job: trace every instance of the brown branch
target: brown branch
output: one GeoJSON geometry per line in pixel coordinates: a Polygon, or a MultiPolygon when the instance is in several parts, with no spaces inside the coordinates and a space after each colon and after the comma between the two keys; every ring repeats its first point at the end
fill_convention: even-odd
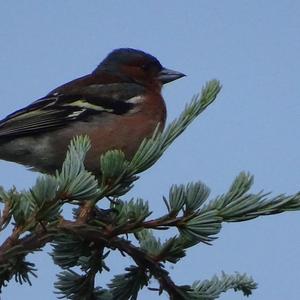
{"type": "MultiPolygon", "coordinates": [[[[26,222],[26,223],[19,226],[15,226],[12,231],[11,235],[4,241],[0,247],[0,262],[6,259],[5,253],[15,246],[17,246],[26,250],[34,250],[42,247],[48,242],[52,240],[45,237],[49,236],[48,231],[49,226],[39,223],[43,226],[39,226],[36,218],[37,214],[33,214],[26,222]],[[24,233],[27,229],[27,224],[31,224],[36,222],[37,226],[35,232],[27,235],[23,238],[19,239],[22,233],[24,233]]],[[[75,223],[78,225],[82,225],[88,222],[89,218],[90,218],[94,208],[94,203],[91,201],[85,201],[81,207],[77,218],[75,223]]],[[[5,203],[3,213],[0,219],[0,227],[4,224],[10,215],[11,207],[5,203]]],[[[52,201],[44,202],[44,209],[46,209],[57,203],[61,199],[67,199],[69,195],[57,195],[52,201]]]]}
{"type": "Polygon", "coordinates": [[[191,218],[195,217],[196,213],[191,213],[191,214],[178,217],[169,214],[159,218],[143,222],[133,223],[124,224],[121,228],[121,226],[115,229],[111,228],[111,224],[107,227],[107,231],[106,233],[110,236],[117,236],[121,234],[124,234],[133,232],[140,228],[149,229],[166,229],[169,227],[180,227],[184,226],[186,222],[190,220],[191,218]]]}
{"type": "MultiPolygon", "coordinates": [[[[38,226],[34,232],[20,239],[18,238],[23,231],[23,227],[15,227],[12,233],[0,247],[0,262],[2,261],[7,251],[12,247],[19,246],[25,250],[34,250],[43,247],[47,242],[51,241],[51,232],[55,233],[59,229],[70,231],[74,234],[78,234],[80,230],[86,223],[92,214],[94,207],[93,203],[87,200],[84,205],[81,207],[78,218],[74,221],[68,221],[62,218],[57,228],[48,225],[44,228],[38,226]]],[[[107,228],[102,231],[102,243],[108,243],[110,239],[124,233],[128,233],[137,229],[138,228],[155,228],[171,226],[179,226],[184,224],[191,216],[183,216],[175,218],[172,216],[167,215],[163,217],[139,223],[130,223],[122,226],[122,229],[114,229],[110,223],[107,228]]],[[[98,230],[96,234],[100,234],[98,230]]]]}
{"type": "MultiPolygon", "coordinates": [[[[177,217],[171,214],[160,218],[142,222],[125,224],[122,228],[113,228],[111,222],[110,224],[104,221],[108,226],[102,230],[90,230],[91,227],[86,226],[94,211],[95,207],[93,201],[85,201],[81,207],[75,221],[71,221],[61,218],[60,222],[55,224],[48,224],[43,227],[40,225],[36,227],[35,231],[20,239],[22,228],[16,227],[10,237],[4,242],[0,248],[0,264],[6,261],[9,256],[9,249],[13,251],[14,255],[42,248],[47,243],[52,241],[57,233],[63,231],[79,236],[90,242],[94,242],[100,249],[105,247],[113,249],[118,249],[121,253],[125,253],[131,257],[142,270],[148,270],[151,274],[159,283],[160,287],[159,292],[166,291],[169,295],[170,299],[184,299],[184,296],[180,290],[173,281],[158,259],[148,254],[143,250],[135,246],[129,241],[119,237],[118,235],[131,232],[138,228],[159,228],[173,226],[182,226],[192,216],[183,216],[177,217]]],[[[97,269],[89,271],[89,281],[94,279],[97,269]]]]}
{"type": "Polygon", "coordinates": [[[85,201],[83,205],[80,207],[78,216],[76,220],[76,224],[86,224],[89,219],[93,211],[94,206],[95,206],[93,202],[91,201],[85,201]]]}
{"type": "Polygon", "coordinates": [[[4,263],[7,259],[7,253],[11,250],[17,249],[15,254],[16,256],[18,252],[30,251],[28,252],[33,251],[41,248],[53,240],[53,234],[47,232],[42,228],[38,228],[40,229],[33,233],[31,233],[20,239],[21,238],[15,238],[13,234],[5,240],[5,242],[1,245],[0,250],[0,264],[4,263]]]}
{"type": "Polygon", "coordinates": [[[169,295],[170,299],[175,300],[185,299],[181,291],[173,281],[169,275],[169,272],[164,269],[161,263],[159,263],[156,261],[149,255],[146,252],[135,246],[129,241],[121,238],[114,238],[110,243],[110,245],[118,249],[123,252],[127,253],[136,263],[141,269],[148,269],[153,276],[157,279],[160,285],[160,291],[165,290],[169,295]]]}
{"type": "Polygon", "coordinates": [[[23,231],[23,227],[21,226],[15,226],[12,231],[12,234],[7,238],[6,239],[3,243],[0,248],[0,255],[5,252],[12,247],[17,244],[19,238],[23,231]]]}
{"type": "MultiPolygon", "coordinates": [[[[165,290],[169,295],[171,299],[184,299],[183,295],[176,285],[170,277],[168,272],[164,269],[162,264],[158,262],[144,251],[133,245],[131,242],[119,237],[109,237],[98,231],[94,231],[88,230],[85,226],[77,224],[77,221],[73,222],[73,221],[62,220],[56,227],[49,227],[46,232],[41,228],[34,233],[29,234],[23,238],[15,240],[13,246],[18,247],[17,252],[31,251],[42,248],[47,243],[52,241],[55,236],[55,232],[62,231],[60,230],[82,237],[88,241],[93,242],[99,246],[104,246],[113,249],[117,249],[133,258],[137,265],[142,269],[148,269],[151,273],[158,281],[160,284],[160,290],[165,290]]],[[[12,247],[11,243],[7,243],[0,248],[0,263],[4,263],[7,258],[5,254],[12,247]]]]}
{"type": "Polygon", "coordinates": [[[0,218],[0,231],[1,231],[6,227],[5,224],[7,224],[9,222],[11,215],[11,203],[7,201],[4,204],[4,208],[2,210],[2,214],[0,218]]]}
{"type": "Polygon", "coordinates": [[[171,299],[175,299],[177,300],[184,299],[182,293],[175,284],[170,277],[168,272],[164,269],[162,264],[158,262],[144,251],[139,248],[135,246],[129,241],[122,238],[116,237],[108,237],[102,234],[98,231],[92,231],[80,228],[69,223],[63,222],[60,226],[61,229],[68,231],[81,236],[87,240],[95,243],[104,245],[109,248],[116,249],[120,250],[121,252],[126,253],[131,257],[141,269],[148,269],[151,273],[158,281],[160,285],[161,290],[165,290],[169,295],[171,299]]]}

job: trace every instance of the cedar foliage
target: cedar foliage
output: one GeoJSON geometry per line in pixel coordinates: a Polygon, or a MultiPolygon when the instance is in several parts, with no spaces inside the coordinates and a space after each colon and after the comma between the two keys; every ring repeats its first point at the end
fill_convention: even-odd
{"type": "Polygon", "coordinates": [[[169,195],[163,198],[166,208],[165,214],[158,218],[151,218],[152,212],[147,201],[139,198],[125,201],[123,196],[132,188],[140,173],[151,167],[171,144],[188,126],[201,113],[214,101],[221,88],[218,80],[212,80],[206,84],[201,93],[195,96],[179,117],[175,120],[162,132],[156,130],[151,138],[144,141],[131,161],[127,161],[121,151],[115,150],[105,153],[101,158],[101,174],[97,177],[84,169],[84,158],[90,146],[89,137],[76,137],[71,143],[61,171],[54,176],[44,175],[38,178],[35,185],[27,191],[20,192],[13,188],[7,191],[0,189],[0,198],[2,205],[0,220],[0,232],[12,228],[10,235],[0,246],[0,287],[4,288],[13,277],[19,284],[30,283],[32,276],[36,277],[37,268],[27,258],[28,254],[39,251],[47,244],[52,244],[52,261],[63,270],[58,274],[55,286],[57,296],[62,299],[85,300],[138,299],[139,290],[147,287],[155,293],[167,293],[170,299],[191,299],[200,300],[215,299],[231,288],[248,297],[257,286],[251,277],[245,274],[229,274],[223,273],[208,280],[196,281],[192,284],[178,285],[172,280],[171,275],[166,269],[166,264],[175,264],[186,256],[186,249],[197,246],[202,243],[211,244],[220,232],[223,222],[243,222],[260,216],[276,214],[287,211],[300,209],[300,193],[293,195],[281,195],[271,198],[265,192],[253,193],[249,190],[253,183],[253,175],[242,172],[234,179],[228,191],[215,198],[210,198],[210,189],[201,182],[192,182],[185,185],[174,185],[170,188],[169,195]],[[95,278],[105,271],[110,271],[105,261],[112,251],[119,251],[122,255],[131,257],[135,264],[126,268],[122,274],[116,275],[106,287],[95,286],[95,278]],[[167,230],[175,227],[178,233],[163,241],[156,237],[156,230],[167,230]],[[73,218],[67,220],[62,211],[64,205],[73,205],[73,218]],[[108,202],[110,207],[107,211],[100,208],[98,203],[108,202]],[[150,280],[157,282],[157,288],[149,287],[150,280]]]}

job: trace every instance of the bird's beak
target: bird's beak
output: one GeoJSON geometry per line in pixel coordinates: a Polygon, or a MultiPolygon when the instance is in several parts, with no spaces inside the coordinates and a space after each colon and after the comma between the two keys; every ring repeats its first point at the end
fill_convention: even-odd
{"type": "Polygon", "coordinates": [[[171,82],[187,75],[184,74],[170,69],[163,68],[159,73],[158,75],[158,79],[164,84],[171,82]]]}

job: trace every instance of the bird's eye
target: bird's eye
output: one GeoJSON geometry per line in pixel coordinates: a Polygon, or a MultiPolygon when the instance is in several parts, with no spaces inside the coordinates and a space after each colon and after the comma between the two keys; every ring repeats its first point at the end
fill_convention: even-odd
{"type": "Polygon", "coordinates": [[[141,67],[141,69],[145,71],[149,69],[149,65],[147,64],[143,64],[141,67]]]}

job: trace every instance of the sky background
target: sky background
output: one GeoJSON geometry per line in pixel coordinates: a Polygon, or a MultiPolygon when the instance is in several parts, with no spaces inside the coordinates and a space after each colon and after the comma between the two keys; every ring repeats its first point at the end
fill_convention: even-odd
{"type": "MultiPolygon", "coordinates": [[[[170,185],[201,180],[211,188],[213,196],[226,192],[234,178],[241,171],[248,171],[255,175],[254,191],[272,191],[274,195],[285,193],[291,194],[300,190],[300,86],[299,82],[300,64],[300,2],[295,0],[277,1],[229,1],[178,1],[174,0],[154,1],[139,0],[131,1],[62,1],[56,0],[48,1],[17,0],[0,2],[0,80],[1,118],[43,96],[58,85],[88,73],[113,49],[120,47],[131,47],[143,50],[156,56],[164,66],[183,72],[188,76],[166,86],[163,92],[167,104],[169,121],[177,117],[195,93],[199,92],[206,81],[216,77],[221,81],[223,88],[216,102],[203,113],[174,143],[156,165],[144,173],[128,197],[142,197],[149,201],[155,217],[165,213],[162,196],[167,195],[170,185]]],[[[186,258],[174,266],[167,266],[177,284],[189,284],[196,280],[208,279],[222,271],[229,273],[246,272],[260,284],[250,299],[260,300],[271,299],[299,299],[300,258],[300,213],[290,212],[281,215],[265,217],[242,223],[225,224],[213,246],[199,245],[189,250],[186,258]]],[[[2,294],[2,300],[23,299],[54,299],[53,284],[58,269],[54,267],[47,250],[42,254],[37,254],[30,259],[37,263],[39,279],[32,279],[33,287],[16,285],[12,280],[2,294]]],[[[26,189],[33,185],[38,175],[16,164],[0,161],[0,184],[7,188],[16,185],[18,189],[26,189]]],[[[117,255],[111,261],[112,272],[120,272],[131,262],[117,255]]],[[[241,293],[222,294],[221,299],[242,299],[241,293]]],[[[157,299],[157,295],[145,290],[139,299],[157,299]]],[[[110,275],[106,275],[99,282],[104,286],[110,275]]],[[[165,294],[161,299],[168,299],[165,294]]]]}

